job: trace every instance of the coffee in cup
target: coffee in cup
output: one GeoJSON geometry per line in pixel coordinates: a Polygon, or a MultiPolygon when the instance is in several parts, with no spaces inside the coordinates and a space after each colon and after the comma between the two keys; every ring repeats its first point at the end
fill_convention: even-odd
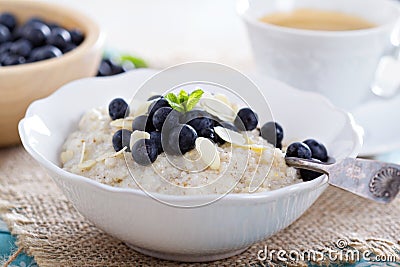
{"type": "Polygon", "coordinates": [[[263,16],[260,21],[278,26],[301,29],[328,31],[340,31],[357,30],[371,28],[376,26],[375,24],[361,17],[342,12],[308,8],[300,8],[289,12],[277,12],[263,16]]]}

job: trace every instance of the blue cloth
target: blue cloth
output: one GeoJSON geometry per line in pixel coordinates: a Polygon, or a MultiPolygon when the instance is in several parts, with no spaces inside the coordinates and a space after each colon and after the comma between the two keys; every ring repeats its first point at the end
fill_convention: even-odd
{"type": "MultiPolygon", "coordinates": [[[[6,260],[17,250],[17,247],[15,243],[16,240],[14,236],[11,235],[4,222],[0,220],[0,257],[1,261],[6,260]]],[[[34,261],[32,257],[30,257],[24,253],[20,253],[16,259],[10,264],[10,266],[15,267],[37,267],[37,265],[34,261]]]]}

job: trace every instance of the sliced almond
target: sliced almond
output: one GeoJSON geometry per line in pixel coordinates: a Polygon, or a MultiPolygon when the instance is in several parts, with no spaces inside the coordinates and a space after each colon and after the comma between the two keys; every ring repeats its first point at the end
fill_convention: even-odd
{"type": "Polygon", "coordinates": [[[229,106],[231,105],[231,104],[228,99],[226,95],[222,94],[216,94],[214,95],[215,99],[216,99],[223,102],[224,103],[229,106]]]}
{"type": "Polygon", "coordinates": [[[64,164],[68,161],[72,159],[74,154],[75,153],[71,150],[67,150],[63,152],[62,151],[60,158],[61,158],[61,162],[64,164]]]}
{"type": "Polygon", "coordinates": [[[215,127],[214,126],[214,130],[217,135],[225,141],[235,145],[242,146],[248,145],[248,143],[246,137],[242,134],[226,128],[219,126],[215,127]]]}
{"type": "Polygon", "coordinates": [[[225,141],[230,143],[233,145],[244,148],[250,149],[258,153],[262,153],[263,151],[268,149],[268,147],[262,145],[256,144],[251,140],[247,134],[242,134],[220,126],[216,126],[218,127],[214,127],[214,130],[217,135],[225,141]]]}
{"type": "Polygon", "coordinates": [[[140,140],[141,139],[150,139],[150,134],[148,132],[137,130],[136,130],[131,134],[130,143],[131,150],[136,141],[140,140]]]}
{"type": "Polygon", "coordinates": [[[216,147],[209,139],[201,137],[198,137],[195,142],[196,149],[200,155],[200,156],[202,160],[206,165],[208,167],[215,170],[219,169],[220,165],[220,157],[216,147]]]}
{"type": "Polygon", "coordinates": [[[107,159],[116,157],[120,155],[128,149],[129,148],[125,146],[125,147],[120,150],[121,151],[113,152],[109,152],[102,155],[97,158],[96,159],[97,162],[99,162],[103,161],[107,159]]]}
{"type": "Polygon", "coordinates": [[[80,158],[79,163],[82,163],[84,160],[86,149],[86,143],[83,139],[82,141],[82,145],[81,154],[80,158]]]}
{"type": "Polygon", "coordinates": [[[111,157],[116,153],[109,152],[107,153],[106,153],[102,155],[97,158],[96,159],[97,162],[100,162],[106,160],[106,159],[111,157]]]}
{"type": "Polygon", "coordinates": [[[126,147],[123,147],[120,151],[116,152],[109,157],[116,157],[120,155],[123,155],[121,154],[129,148],[125,146],[126,147]]]}
{"type": "Polygon", "coordinates": [[[79,164],[78,163],[78,167],[82,170],[88,170],[92,168],[96,163],[96,161],[94,160],[88,160],[83,162],[79,164]]]}
{"type": "Polygon", "coordinates": [[[132,129],[132,124],[133,118],[131,117],[123,119],[117,119],[110,122],[110,126],[115,127],[121,129],[133,130],[132,129]]]}
{"type": "Polygon", "coordinates": [[[229,121],[233,121],[235,118],[236,114],[230,105],[228,105],[222,101],[212,97],[211,98],[207,97],[204,97],[200,100],[199,105],[211,114],[223,120],[229,121]]]}

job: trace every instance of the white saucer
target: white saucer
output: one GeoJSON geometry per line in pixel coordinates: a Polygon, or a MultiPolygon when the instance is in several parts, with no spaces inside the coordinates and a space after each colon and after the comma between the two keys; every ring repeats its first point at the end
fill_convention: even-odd
{"type": "Polygon", "coordinates": [[[364,142],[359,156],[370,156],[390,152],[400,148],[400,95],[399,95],[391,99],[378,99],[370,101],[358,107],[354,110],[352,112],[357,123],[364,128],[364,142]]]}

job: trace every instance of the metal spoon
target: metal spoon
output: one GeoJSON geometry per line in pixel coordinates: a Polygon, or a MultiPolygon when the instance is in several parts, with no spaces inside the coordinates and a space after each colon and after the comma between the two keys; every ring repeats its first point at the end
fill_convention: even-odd
{"type": "Polygon", "coordinates": [[[346,158],[342,161],[331,164],[327,163],[322,163],[310,160],[291,157],[287,157],[286,160],[287,165],[294,167],[323,173],[328,175],[330,184],[366,198],[382,203],[388,203],[392,201],[400,191],[400,165],[395,164],[363,159],[346,158]]]}

